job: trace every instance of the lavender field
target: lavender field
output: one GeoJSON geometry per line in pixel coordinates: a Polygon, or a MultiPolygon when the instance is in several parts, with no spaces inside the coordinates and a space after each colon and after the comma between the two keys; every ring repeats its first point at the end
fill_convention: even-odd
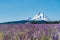
{"type": "Polygon", "coordinates": [[[60,40],[60,24],[0,24],[0,40],[60,40]]]}

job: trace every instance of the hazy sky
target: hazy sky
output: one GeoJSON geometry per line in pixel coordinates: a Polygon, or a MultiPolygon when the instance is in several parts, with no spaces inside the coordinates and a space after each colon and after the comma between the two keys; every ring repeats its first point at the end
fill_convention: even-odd
{"type": "Polygon", "coordinates": [[[0,22],[13,21],[17,20],[28,19],[26,18],[32,17],[36,14],[40,12],[42,12],[46,15],[52,19],[55,19],[60,20],[60,0],[0,0],[0,22]]]}

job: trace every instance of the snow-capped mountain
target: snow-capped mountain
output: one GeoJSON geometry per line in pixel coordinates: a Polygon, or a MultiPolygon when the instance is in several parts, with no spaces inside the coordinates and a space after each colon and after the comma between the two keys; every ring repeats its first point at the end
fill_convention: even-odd
{"type": "Polygon", "coordinates": [[[36,14],[33,18],[30,19],[33,20],[40,20],[41,21],[42,20],[47,21],[48,20],[46,16],[42,13],[40,13],[36,14]]]}
{"type": "Polygon", "coordinates": [[[60,21],[48,21],[51,19],[42,13],[39,13],[37,14],[32,18],[30,17],[29,19],[16,21],[7,22],[1,23],[0,24],[55,24],[56,22],[56,24],[60,23],[60,21]]]}

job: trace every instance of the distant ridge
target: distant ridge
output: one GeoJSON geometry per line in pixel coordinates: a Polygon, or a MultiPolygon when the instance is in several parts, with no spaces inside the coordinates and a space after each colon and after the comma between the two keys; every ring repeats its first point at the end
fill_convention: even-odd
{"type": "Polygon", "coordinates": [[[32,21],[26,20],[23,20],[19,21],[14,21],[1,23],[0,24],[60,24],[60,21],[43,21],[45,20],[38,21],[30,20],[32,21]]]}

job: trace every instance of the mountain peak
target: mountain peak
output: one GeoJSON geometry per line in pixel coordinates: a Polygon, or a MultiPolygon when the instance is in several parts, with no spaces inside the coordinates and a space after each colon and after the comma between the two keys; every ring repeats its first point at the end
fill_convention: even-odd
{"type": "Polygon", "coordinates": [[[46,17],[42,12],[37,14],[30,20],[42,20],[47,21],[47,17],[46,17]]]}

